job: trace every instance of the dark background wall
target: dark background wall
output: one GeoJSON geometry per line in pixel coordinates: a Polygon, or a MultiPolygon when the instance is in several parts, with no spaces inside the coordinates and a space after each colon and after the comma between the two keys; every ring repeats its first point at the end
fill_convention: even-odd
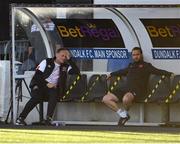
{"type": "Polygon", "coordinates": [[[43,3],[43,4],[50,3],[48,4],[55,3],[72,4],[84,4],[84,3],[88,4],[92,4],[93,2],[93,0],[30,0],[32,1],[24,0],[1,0],[0,3],[0,41],[7,40],[11,39],[10,38],[10,19],[9,15],[10,11],[9,4],[14,3],[29,3],[34,4],[43,3]]]}
{"type": "Polygon", "coordinates": [[[0,3],[0,40],[9,40],[9,1],[7,0],[2,0],[0,3]]]}

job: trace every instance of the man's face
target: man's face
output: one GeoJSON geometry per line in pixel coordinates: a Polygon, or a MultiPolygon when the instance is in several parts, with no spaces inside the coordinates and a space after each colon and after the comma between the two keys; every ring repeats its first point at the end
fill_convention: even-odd
{"type": "Polygon", "coordinates": [[[133,50],[132,53],[132,58],[134,62],[140,62],[138,61],[142,60],[142,55],[140,51],[138,50],[133,50]]]}
{"type": "Polygon", "coordinates": [[[56,62],[60,64],[66,62],[67,61],[67,57],[69,54],[70,53],[66,50],[63,50],[58,53],[56,53],[56,62]]]}

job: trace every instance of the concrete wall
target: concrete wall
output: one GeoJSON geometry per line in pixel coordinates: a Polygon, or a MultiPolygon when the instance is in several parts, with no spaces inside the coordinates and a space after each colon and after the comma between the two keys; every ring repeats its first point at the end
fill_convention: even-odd
{"type": "MultiPolygon", "coordinates": [[[[76,103],[73,102],[69,103],[58,103],[55,114],[54,119],[54,120],[63,121],[87,121],[107,122],[117,122],[118,118],[117,114],[108,108],[102,103],[76,103]]],[[[141,104],[137,103],[132,106],[132,107],[129,112],[131,118],[129,122],[136,123],[162,123],[168,120],[167,112],[167,106],[164,104],[141,104]]],[[[180,114],[179,110],[178,112],[178,107],[173,104],[171,105],[170,106],[170,120],[172,121],[176,121],[180,120],[178,115],[180,114]]]]}

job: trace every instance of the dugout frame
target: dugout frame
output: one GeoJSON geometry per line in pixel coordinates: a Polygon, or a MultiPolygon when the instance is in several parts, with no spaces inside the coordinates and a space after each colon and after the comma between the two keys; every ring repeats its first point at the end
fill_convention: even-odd
{"type": "MultiPolygon", "coordinates": [[[[31,8],[32,7],[39,8],[37,7],[45,8],[49,7],[53,8],[79,8],[77,7],[84,8],[104,8],[108,9],[112,11],[118,15],[118,14],[114,8],[176,8],[180,6],[179,4],[162,4],[164,3],[158,4],[152,4],[154,3],[149,4],[143,3],[145,4],[135,4],[131,3],[129,4],[112,4],[114,5],[108,4],[92,4],[94,5],[88,4],[79,4],[81,5],[75,4],[35,4],[37,5],[31,4],[12,4],[11,7],[11,14],[12,34],[11,32],[12,38],[12,47],[11,70],[11,94],[13,107],[12,111],[13,119],[12,119],[14,124],[15,123],[17,116],[17,107],[15,89],[16,85],[15,80],[17,78],[24,78],[29,77],[29,75],[25,76],[17,76],[16,74],[15,67],[16,62],[15,55],[16,48],[15,43],[15,15],[18,10],[22,11],[24,13],[29,16],[32,20],[38,27],[44,43],[46,52],[47,52],[47,57],[52,57],[53,55],[52,46],[47,33],[42,24],[33,12],[28,10],[27,8],[29,7],[31,8]]],[[[121,15],[124,20],[134,32],[134,36],[137,38],[137,42],[140,47],[140,43],[138,38],[136,35],[136,33],[126,19],[121,15]]],[[[141,121],[143,124],[143,117],[144,119],[143,110],[143,104],[140,113],[141,121]]]]}

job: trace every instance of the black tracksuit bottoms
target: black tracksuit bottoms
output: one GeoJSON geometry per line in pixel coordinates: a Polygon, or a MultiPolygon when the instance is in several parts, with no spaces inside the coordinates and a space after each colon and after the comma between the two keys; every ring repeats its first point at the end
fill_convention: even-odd
{"type": "Polygon", "coordinates": [[[32,88],[31,94],[32,96],[30,100],[29,100],[25,106],[25,107],[19,117],[23,118],[24,120],[30,112],[35,106],[41,102],[45,101],[49,101],[48,102],[47,117],[51,117],[51,119],[54,113],[55,108],[58,101],[58,98],[57,89],[53,88],[48,88],[47,87],[46,92],[44,92],[40,89],[35,89],[33,90],[32,88]]]}

